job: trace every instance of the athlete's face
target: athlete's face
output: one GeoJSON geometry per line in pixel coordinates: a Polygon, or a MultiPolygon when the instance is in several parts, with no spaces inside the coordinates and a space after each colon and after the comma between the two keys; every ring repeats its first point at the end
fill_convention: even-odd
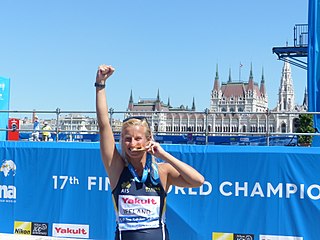
{"type": "Polygon", "coordinates": [[[144,126],[140,125],[133,125],[127,127],[123,129],[122,134],[122,147],[124,147],[125,152],[128,157],[132,158],[140,156],[140,158],[143,154],[146,146],[148,142],[148,140],[146,136],[146,130],[144,126]]]}

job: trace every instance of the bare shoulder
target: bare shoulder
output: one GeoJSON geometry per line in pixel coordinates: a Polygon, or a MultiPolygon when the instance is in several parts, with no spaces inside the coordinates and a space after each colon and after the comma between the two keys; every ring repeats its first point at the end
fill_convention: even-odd
{"type": "Polygon", "coordinates": [[[160,174],[162,172],[168,174],[168,173],[172,167],[169,163],[161,162],[162,163],[157,163],[160,174]]]}
{"type": "Polygon", "coordinates": [[[109,178],[110,184],[112,189],[114,189],[116,185],[117,184],[122,171],[125,165],[125,163],[123,159],[120,154],[114,154],[113,159],[111,163],[106,169],[109,178]]]}
{"type": "Polygon", "coordinates": [[[176,171],[172,166],[171,164],[167,163],[157,163],[159,171],[159,173],[162,185],[164,187],[165,191],[169,191],[168,190],[171,184],[170,177],[169,177],[172,173],[172,172],[176,171]]]}
{"type": "Polygon", "coordinates": [[[173,175],[171,174],[177,173],[177,171],[170,163],[162,162],[163,163],[158,163],[159,172],[161,172],[161,171],[167,175],[169,174],[173,175]]]}

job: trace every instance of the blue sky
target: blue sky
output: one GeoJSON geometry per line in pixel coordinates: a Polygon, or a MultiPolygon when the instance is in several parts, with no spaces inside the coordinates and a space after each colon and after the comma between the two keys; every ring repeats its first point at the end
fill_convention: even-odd
{"type": "MultiPolygon", "coordinates": [[[[249,0],[237,1],[225,0],[221,1],[207,0],[192,1],[188,0],[164,0],[160,1],[142,0],[119,0],[115,1],[101,0],[63,0],[49,1],[1,0],[0,5],[1,20],[0,25],[0,76],[11,79],[10,110],[54,110],[58,107],[62,110],[95,110],[95,90],[93,85],[97,66],[102,63],[114,65],[116,72],[107,82],[108,104],[116,110],[126,110],[131,89],[135,103],[140,98],[155,98],[159,88],[161,100],[166,103],[169,97],[172,106],[191,106],[194,97],[197,111],[201,111],[210,106],[210,95],[218,63],[220,81],[227,82],[230,68],[233,81],[239,81],[239,64],[242,63],[241,80],[248,81],[251,62],[252,63],[254,80],[260,83],[263,67],[269,101],[269,109],[276,106],[283,62],[277,59],[276,55],[272,53],[272,48],[278,46],[293,45],[293,29],[295,24],[308,23],[308,0],[271,0],[265,1],[249,0]]],[[[306,83],[307,71],[292,65],[292,74],[296,96],[296,103],[301,104],[306,83]]]]}

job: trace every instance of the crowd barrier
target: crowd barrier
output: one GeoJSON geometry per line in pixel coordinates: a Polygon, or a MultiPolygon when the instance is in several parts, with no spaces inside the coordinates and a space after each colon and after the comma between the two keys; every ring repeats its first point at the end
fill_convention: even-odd
{"type": "MultiPolygon", "coordinates": [[[[314,147],[215,146],[211,145],[185,145],[163,144],[163,147],[173,155],[194,167],[205,176],[206,181],[202,187],[193,189],[172,187],[168,195],[166,215],[171,240],[203,240],[207,239],[248,240],[254,239],[287,240],[310,240],[319,239],[320,229],[318,225],[320,219],[320,148],[314,147]]],[[[98,143],[58,142],[16,142],[2,141],[0,145],[0,233],[21,236],[32,236],[62,238],[104,240],[114,239],[115,217],[108,178],[101,162],[98,143]]]]}
{"type": "MultiPolygon", "coordinates": [[[[170,144],[188,144],[207,145],[205,144],[214,145],[239,145],[246,146],[250,145],[257,146],[294,146],[298,145],[298,138],[296,135],[272,136],[265,136],[261,135],[253,136],[246,135],[228,136],[208,136],[200,135],[184,134],[178,135],[158,134],[154,134],[154,138],[157,142],[161,143],[170,144]]],[[[98,142],[100,139],[100,134],[92,134],[74,133],[70,134],[64,133],[60,133],[58,137],[58,141],[65,141],[88,142],[98,142]]],[[[23,132],[19,134],[19,141],[32,141],[32,132],[23,132]]],[[[57,141],[57,136],[54,132],[50,137],[49,141],[57,141]]],[[[118,142],[120,138],[120,134],[114,134],[114,139],[118,142]]],[[[40,140],[42,140],[42,134],[40,134],[40,140]]]]}

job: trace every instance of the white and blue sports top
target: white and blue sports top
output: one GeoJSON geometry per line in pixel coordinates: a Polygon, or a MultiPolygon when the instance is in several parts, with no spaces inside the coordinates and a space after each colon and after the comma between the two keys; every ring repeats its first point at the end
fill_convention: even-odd
{"type": "MultiPolygon", "coordinates": [[[[164,189],[159,180],[152,177],[152,171],[146,167],[144,175],[140,177],[126,166],[121,173],[119,180],[115,188],[112,192],[113,198],[117,221],[116,234],[115,240],[169,240],[169,237],[165,222],[166,198],[167,194],[164,189]]],[[[152,166],[157,168],[157,163],[152,166]]]]}

